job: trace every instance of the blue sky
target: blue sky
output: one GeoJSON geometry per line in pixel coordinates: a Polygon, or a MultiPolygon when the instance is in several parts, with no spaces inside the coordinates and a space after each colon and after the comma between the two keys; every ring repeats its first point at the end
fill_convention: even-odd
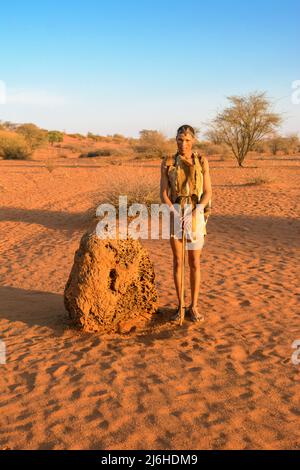
{"type": "Polygon", "coordinates": [[[274,110],[284,113],[285,122],[282,129],[284,133],[300,131],[300,106],[291,103],[292,82],[300,79],[300,30],[299,26],[300,0],[238,0],[183,1],[171,0],[51,1],[36,2],[28,0],[1,4],[0,29],[0,79],[6,88],[6,101],[0,104],[0,119],[16,122],[33,122],[44,128],[86,133],[90,131],[104,135],[116,133],[137,136],[141,129],[158,129],[171,137],[181,123],[189,123],[203,129],[204,123],[226,104],[226,96],[254,91],[267,91],[268,96],[274,100],[274,110]]]}

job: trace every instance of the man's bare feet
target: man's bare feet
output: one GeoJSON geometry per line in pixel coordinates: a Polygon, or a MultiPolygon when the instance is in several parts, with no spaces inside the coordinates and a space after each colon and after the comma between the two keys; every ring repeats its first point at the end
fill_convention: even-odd
{"type": "MultiPolygon", "coordinates": [[[[171,320],[174,321],[180,320],[180,305],[179,305],[176,310],[174,314],[171,316],[171,320]]],[[[186,313],[186,307],[184,307],[184,313],[186,313]]]]}
{"type": "Polygon", "coordinates": [[[205,318],[204,317],[200,312],[199,313],[198,307],[190,305],[189,310],[190,317],[193,322],[203,322],[205,318]]]}

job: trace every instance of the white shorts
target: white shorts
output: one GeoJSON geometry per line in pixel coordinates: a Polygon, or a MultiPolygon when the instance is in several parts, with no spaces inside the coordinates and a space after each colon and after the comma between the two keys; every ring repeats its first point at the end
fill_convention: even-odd
{"type": "MultiPolygon", "coordinates": [[[[193,228],[193,232],[190,224],[185,231],[186,243],[186,250],[199,250],[203,248],[205,240],[206,232],[206,222],[203,214],[198,214],[198,217],[194,219],[193,228]]],[[[171,229],[171,237],[182,240],[182,229],[172,230],[173,226],[171,229]]],[[[171,219],[171,224],[174,224],[173,219],[171,219]]]]}
{"type": "Polygon", "coordinates": [[[187,236],[186,240],[186,244],[185,246],[186,250],[200,250],[203,248],[205,241],[205,235],[203,234],[200,235],[202,236],[197,237],[197,239],[193,241],[190,241],[190,240],[187,236]]]}

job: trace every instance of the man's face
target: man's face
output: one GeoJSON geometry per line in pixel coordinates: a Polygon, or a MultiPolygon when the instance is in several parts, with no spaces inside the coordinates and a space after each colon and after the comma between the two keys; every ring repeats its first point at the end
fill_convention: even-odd
{"type": "Polygon", "coordinates": [[[180,134],[178,135],[176,140],[177,142],[178,152],[182,155],[186,155],[191,154],[194,141],[194,137],[190,134],[188,133],[184,134],[180,134]]]}

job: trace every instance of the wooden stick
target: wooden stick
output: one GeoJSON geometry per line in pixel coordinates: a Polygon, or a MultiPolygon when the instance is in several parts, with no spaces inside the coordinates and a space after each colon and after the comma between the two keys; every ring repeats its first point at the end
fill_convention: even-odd
{"type": "Polygon", "coordinates": [[[184,318],[185,313],[185,309],[184,302],[185,304],[184,295],[184,290],[185,270],[185,230],[183,225],[182,232],[182,256],[181,277],[181,286],[180,307],[180,326],[182,326],[184,318]]]}

